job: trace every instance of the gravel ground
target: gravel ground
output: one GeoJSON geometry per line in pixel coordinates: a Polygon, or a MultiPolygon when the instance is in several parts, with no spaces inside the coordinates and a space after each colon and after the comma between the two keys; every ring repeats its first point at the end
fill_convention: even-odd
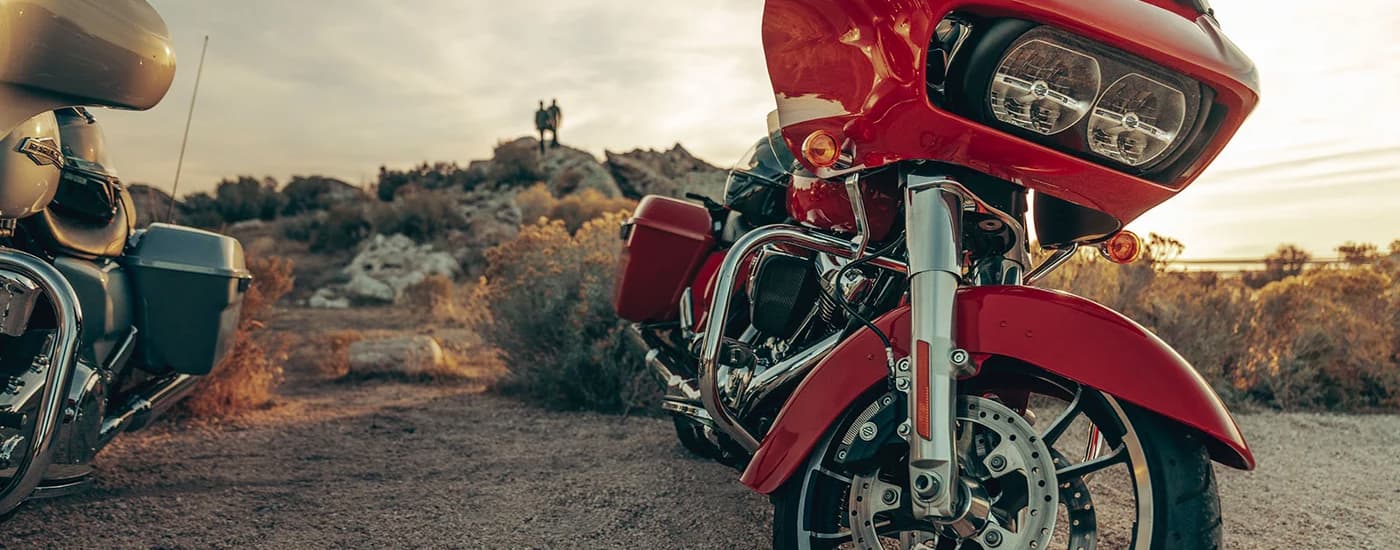
{"type": "MultiPolygon", "coordinates": [[[[729,468],[690,458],[676,444],[665,420],[548,412],[465,385],[427,386],[391,382],[329,383],[319,391],[287,395],[277,407],[220,423],[167,423],[145,433],[130,434],[103,453],[97,487],[84,495],[30,503],[0,529],[0,546],[16,548],[430,547],[435,548],[752,548],[765,546],[770,512],[766,498],[745,491],[729,468]]],[[[1261,460],[1259,472],[1220,471],[1229,548],[1400,548],[1400,469],[1393,462],[1400,445],[1400,418],[1392,416],[1245,415],[1240,419],[1261,460]]]]}

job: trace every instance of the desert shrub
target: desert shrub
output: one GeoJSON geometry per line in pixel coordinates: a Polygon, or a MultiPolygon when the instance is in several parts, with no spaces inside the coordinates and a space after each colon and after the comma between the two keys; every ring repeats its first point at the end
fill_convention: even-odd
{"type": "Polygon", "coordinates": [[[516,193],[515,202],[521,213],[521,220],[525,223],[534,223],[549,216],[558,201],[544,183],[538,183],[516,193]]]}
{"type": "Polygon", "coordinates": [[[306,242],[312,252],[331,253],[354,250],[362,240],[372,233],[372,225],[363,206],[346,204],[333,207],[322,215],[310,215],[287,221],[283,227],[283,235],[289,239],[306,242]]]}
{"type": "Polygon", "coordinates": [[[339,203],[353,200],[364,195],[361,190],[341,180],[320,176],[293,176],[282,191],[284,205],[282,211],[282,215],[291,215],[320,210],[326,210],[339,203]]]}
{"type": "Polygon", "coordinates": [[[1272,283],[1259,290],[1253,345],[1248,384],[1256,398],[1287,409],[1350,409],[1400,406],[1400,362],[1396,362],[1400,335],[1400,309],[1390,276],[1368,266],[1345,269],[1319,269],[1272,283]]]}
{"type": "Polygon", "coordinates": [[[293,288],[292,261],[281,257],[253,258],[247,264],[255,279],[244,297],[239,323],[230,352],[200,383],[198,387],[182,405],[189,414],[201,417],[222,416],[264,405],[270,400],[272,391],[282,380],[281,363],[285,360],[287,345],[285,341],[277,338],[259,338],[258,334],[272,305],[293,288]]]}
{"type": "Polygon", "coordinates": [[[639,351],[627,340],[625,324],[616,317],[611,306],[611,284],[621,248],[615,233],[622,214],[608,214],[586,223],[572,236],[561,220],[525,226],[516,238],[487,251],[489,265],[471,300],[477,307],[474,328],[499,351],[510,371],[497,386],[504,391],[521,394],[549,407],[619,412],[652,399],[657,389],[644,368],[639,351]]]}
{"type": "Polygon", "coordinates": [[[216,228],[225,224],[225,220],[220,212],[218,201],[210,194],[206,192],[199,192],[188,195],[181,201],[177,205],[176,211],[179,213],[177,222],[203,228],[216,228]]]}
{"type": "Polygon", "coordinates": [[[450,277],[439,275],[430,275],[420,282],[405,288],[403,298],[405,304],[415,309],[420,313],[434,319],[440,320],[454,318],[456,314],[456,285],[450,277]]]}
{"type": "Polygon", "coordinates": [[[454,202],[432,194],[416,194],[391,203],[376,206],[371,213],[371,221],[374,232],[387,235],[402,233],[417,242],[422,242],[436,238],[454,229],[460,230],[467,228],[467,221],[454,202]]]}
{"type": "Polygon", "coordinates": [[[578,192],[555,198],[544,184],[536,184],[517,193],[515,197],[516,205],[521,211],[521,219],[528,223],[532,223],[542,218],[563,221],[567,230],[571,233],[577,232],[585,223],[606,214],[625,211],[629,212],[636,207],[636,201],[620,197],[608,197],[596,189],[586,188],[578,192]]]}
{"type": "Polygon", "coordinates": [[[225,179],[218,184],[214,194],[217,209],[224,221],[230,223],[253,219],[271,220],[275,218],[281,210],[286,200],[277,190],[277,181],[271,178],[265,178],[260,181],[250,176],[240,176],[235,179],[225,179]]]}
{"type": "Polygon", "coordinates": [[[326,333],[318,338],[315,346],[313,366],[314,371],[330,377],[342,377],[349,373],[349,349],[350,345],[365,338],[363,333],[353,330],[342,330],[326,333]]]}
{"type": "Polygon", "coordinates": [[[558,200],[548,215],[549,219],[561,220],[571,233],[576,232],[587,222],[601,217],[606,214],[620,212],[629,212],[637,206],[635,201],[621,197],[611,198],[594,189],[588,188],[578,192],[567,195],[558,200]]]}
{"type": "Polygon", "coordinates": [[[1256,290],[1270,283],[1301,274],[1306,268],[1308,263],[1312,258],[1311,254],[1295,245],[1286,244],[1279,246],[1277,250],[1265,257],[1265,266],[1263,270],[1244,273],[1242,277],[1245,283],[1256,290]]]}
{"type": "Polygon", "coordinates": [[[540,166],[540,156],[537,148],[538,142],[531,140],[518,140],[499,144],[495,147],[493,159],[488,172],[490,179],[500,184],[525,184],[535,182],[543,179],[543,173],[540,166]]]}
{"type": "Polygon", "coordinates": [[[429,190],[456,188],[470,190],[485,180],[486,176],[480,168],[463,167],[454,162],[443,162],[429,163],[425,162],[406,170],[393,170],[381,165],[376,187],[376,195],[383,201],[388,202],[405,194],[406,189],[429,190]]]}

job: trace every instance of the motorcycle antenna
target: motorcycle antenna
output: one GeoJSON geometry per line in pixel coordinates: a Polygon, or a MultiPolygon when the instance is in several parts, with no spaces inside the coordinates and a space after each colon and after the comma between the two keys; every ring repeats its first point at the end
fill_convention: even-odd
{"type": "Polygon", "coordinates": [[[170,203],[167,216],[170,223],[175,223],[174,213],[178,188],[191,125],[202,75],[202,71],[209,41],[209,36],[205,35],[196,77],[180,151],[177,162],[177,167],[172,187],[170,203]]]}

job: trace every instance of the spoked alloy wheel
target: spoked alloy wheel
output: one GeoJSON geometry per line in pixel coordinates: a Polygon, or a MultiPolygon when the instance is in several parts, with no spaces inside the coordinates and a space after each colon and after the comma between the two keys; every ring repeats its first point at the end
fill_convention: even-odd
{"type": "MultiPolygon", "coordinates": [[[[785,549],[861,549],[894,548],[942,550],[1063,549],[1127,548],[1134,549],[1214,549],[1220,546],[1220,517],[1213,473],[1201,440],[1154,415],[1100,393],[1042,375],[1020,375],[1000,379],[999,384],[967,384],[976,394],[959,397],[957,446],[962,479],[960,517],[936,522],[915,520],[910,511],[905,446],[899,442],[888,446],[876,465],[857,471],[835,460],[836,448],[855,420],[852,413],[814,451],[807,466],[774,495],[774,547],[785,549]],[[1025,414],[1002,402],[1021,400],[1029,390],[1025,414]]],[[[858,413],[869,403],[869,399],[851,408],[858,413]]]]}

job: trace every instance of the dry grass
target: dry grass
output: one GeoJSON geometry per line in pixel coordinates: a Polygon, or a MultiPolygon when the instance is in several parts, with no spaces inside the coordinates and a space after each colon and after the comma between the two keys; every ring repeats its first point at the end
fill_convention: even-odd
{"type": "Polygon", "coordinates": [[[239,325],[229,355],[216,366],[182,405],[185,411],[196,417],[222,416],[262,406],[269,402],[274,388],[283,380],[282,364],[286,359],[290,341],[283,335],[259,335],[270,307],[293,288],[292,261],[281,257],[251,258],[247,264],[255,279],[244,297],[239,325]]]}

